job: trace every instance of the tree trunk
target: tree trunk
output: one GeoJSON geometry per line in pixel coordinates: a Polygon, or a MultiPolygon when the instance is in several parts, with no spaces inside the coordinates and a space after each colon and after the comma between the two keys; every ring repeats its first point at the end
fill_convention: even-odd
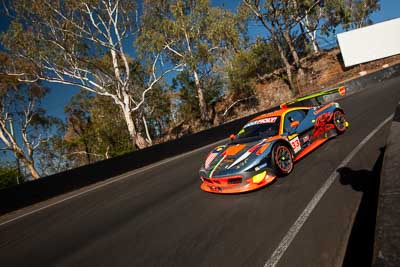
{"type": "Polygon", "coordinates": [[[34,180],[36,180],[40,178],[40,177],[34,165],[33,161],[31,161],[25,158],[20,158],[22,162],[25,166],[26,167],[27,167],[30,173],[34,180]]]}
{"type": "Polygon", "coordinates": [[[314,54],[317,54],[319,52],[319,48],[316,39],[316,30],[310,32],[306,26],[306,36],[308,37],[309,43],[310,43],[314,54]]]}
{"type": "Polygon", "coordinates": [[[285,68],[287,76],[287,81],[290,89],[293,95],[296,95],[297,93],[297,89],[294,84],[293,82],[293,78],[291,68],[291,66],[279,41],[275,39],[274,41],[278,49],[280,56],[285,68]]]}
{"type": "Polygon", "coordinates": [[[193,71],[194,78],[197,91],[198,101],[199,99],[199,105],[201,116],[201,121],[204,122],[208,122],[209,120],[208,111],[203,89],[201,86],[200,81],[198,75],[196,71],[193,71]]]}
{"type": "Polygon", "coordinates": [[[148,128],[147,121],[144,115],[142,117],[144,126],[145,128],[146,138],[147,136],[146,140],[150,146],[151,145],[152,145],[153,142],[148,128]]]}
{"type": "Polygon", "coordinates": [[[284,38],[288,45],[290,52],[292,55],[296,68],[298,72],[299,77],[302,78],[304,75],[304,71],[301,65],[300,59],[296,50],[293,43],[292,39],[288,30],[285,30],[283,34],[284,38]]]}
{"type": "Polygon", "coordinates": [[[130,110],[121,105],[120,104],[124,117],[133,145],[138,149],[142,149],[148,146],[149,145],[145,138],[139,133],[136,130],[136,128],[130,110]]]}
{"type": "Polygon", "coordinates": [[[314,36],[315,32],[311,32],[313,33],[308,33],[310,41],[314,54],[317,54],[319,51],[318,45],[316,41],[315,34],[314,36]]]}
{"type": "Polygon", "coordinates": [[[91,158],[89,150],[89,146],[86,141],[85,138],[83,144],[84,142],[84,147],[85,147],[84,149],[86,153],[85,154],[87,162],[87,164],[90,164],[91,162],[91,158]]]}
{"type": "Polygon", "coordinates": [[[40,178],[39,174],[38,173],[33,165],[34,164],[31,164],[27,165],[27,166],[32,176],[35,180],[40,178]]]}
{"type": "MultiPolygon", "coordinates": [[[[307,23],[303,23],[302,20],[299,25],[300,25],[300,28],[303,36],[304,35],[308,37],[306,38],[304,38],[304,43],[305,45],[310,44],[313,51],[313,54],[317,54],[319,52],[319,48],[317,43],[316,40],[316,30],[311,31],[307,25],[307,23]]],[[[307,16],[305,17],[307,18],[307,16]]],[[[305,20],[307,21],[309,20],[305,20]]]]}

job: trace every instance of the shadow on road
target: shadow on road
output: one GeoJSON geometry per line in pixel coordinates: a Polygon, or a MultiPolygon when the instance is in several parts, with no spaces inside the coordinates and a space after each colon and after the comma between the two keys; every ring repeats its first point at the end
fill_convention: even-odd
{"type": "Polygon", "coordinates": [[[345,257],[343,262],[343,266],[371,266],[372,264],[374,249],[375,228],[379,190],[380,176],[383,160],[385,148],[380,148],[380,154],[374,165],[372,170],[352,170],[351,168],[345,167],[338,169],[340,176],[340,182],[344,185],[350,185],[354,190],[363,192],[362,198],[352,229],[346,251],[345,257]]]}

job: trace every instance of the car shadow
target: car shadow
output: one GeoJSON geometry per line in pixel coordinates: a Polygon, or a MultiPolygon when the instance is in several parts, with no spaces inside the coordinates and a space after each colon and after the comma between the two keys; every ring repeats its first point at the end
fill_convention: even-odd
{"type": "Polygon", "coordinates": [[[343,261],[343,266],[372,266],[374,249],[375,229],[379,191],[380,175],[384,157],[385,147],[381,147],[380,150],[380,154],[373,167],[372,170],[354,170],[348,167],[344,167],[337,170],[340,176],[340,181],[342,185],[349,186],[355,191],[364,192],[355,219],[351,232],[347,246],[345,257],[343,261]]]}

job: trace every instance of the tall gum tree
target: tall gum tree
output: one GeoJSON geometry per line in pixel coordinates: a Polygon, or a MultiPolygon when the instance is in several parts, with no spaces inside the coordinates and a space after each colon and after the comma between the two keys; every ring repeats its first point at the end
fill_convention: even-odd
{"type": "Polygon", "coordinates": [[[132,43],[137,37],[139,25],[139,11],[137,2],[130,0],[91,0],[87,1],[69,0],[39,0],[34,2],[25,0],[6,1],[6,9],[13,18],[10,28],[2,37],[2,41],[6,48],[17,58],[23,58],[35,66],[34,71],[26,72],[20,70],[17,65],[11,66],[6,74],[16,75],[20,81],[27,81],[32,82],[41,80],[53,83],[72,85],[99,95],[110,97],[119,108],[122,113],[133,143],[139,149],[151,144],[134,123],[142,120],[135,120],[135,112],[141,109],[146,100],[146,96],[156,83],[167,73],[174,70],[178,66],[172,66],[168,69],[161,68],[159,62],[159,53],[153,53],[147,61],[151,62],[147,70],[146,84],[136,84],[132,77],[132,72],[128,51],[133,52],[129,54],[134,56],[132,43]]]}
{"type": "Polygon", "coordinates": [[[293,14],[291,14],[295,16],[295,22],[299,22],[309,42],[311,47],[314,54],[319,52],[319,48],[317,40],[317,32],[321,22],[325,15],[324,10],[325,2],[318,1],[312,0],[292,0],[291,3],[292,7],[298,11],[293,14]]]}
{"type": "Polygon", "coordinates": [[[51,133],[54,131],[53,127],[58,120],[47,115],[45,111],[41,106],[41,100],[47,92],[47,89],[42,87],[38,83],[26,84],[22,84],[13,79],[0,75],[1,82],[0,87],[0,150],[12,152],[16,159],[20,161],[26,168],[29,172],[32,178],[36,179],[40,178],[40,173],[38,172],[35,155],[39,148],[52,137],[51,133]]]}
{"type": "Polygon", "coordinates": [[[306,20],[306,16],[318,8],[321,0],[312,1],[310,0],[299,1],[293,0],[266,0],[262,1],[254,0],[243,0],[240,9],[242,13],[247,13],[250,18],[260,23],[268,32],[272,41],[277,48],[286,71],[288,85],[294,94],[298,93],[298,89],[295,85],[292,69],[292,64],[290,63],[288,54],[290,54],[297,72],[299,80],[302,80],[304,75],[304,71],[295,41],[298,36],[296,29],[299,25],[301,23],[306,20]],[[286,48],[289,52],[287,55],[286,48]]]}
{"type": "Polygon", "coordinates": [[[379,0],[355,0],[353,1],[345,1],[345,7],[347,10],[348,19],[347,20],[348,23],[344,25],[344,29],[355,29],[363,27],[372,24],[372,22],[370,18],[372,14],[376,11],[380,10],[380,5],[379,0]]]}
{"type": "Polygon", "coordinates": [[[280,56],[287,75],[287,82],[292,93],[295,94],[297,93],[297,89],[294,82],[293,74],[292,70],[292,66],[287,55],[285,50],[286,46],[282,40],[286,40],[286,38],[283,38],[283,32],[278,20],[279,18],[278,13],[274,5],[275,1],[273,0],[258,1],[256,0],[243,0],[240,9],[241,14],[246,14],[252,19],[259,22],[267,31],[270,35],[272,42],[276,47],[280,56]]]}
{"type": "Polygon", "coordinates": [[[213,64],[220,59],[229,48],[234,47],[240,42],[240,24],[237,18],[233,13],[221,8],[211,7],[208,0],[172,0],[162,1],[144,0],[144,9],[142,35],[138,40],[143,49],[157,52],[164,49],[164,53],[169,62],[174,65],[182,65],[190,74],[196,86],[196,90],[201,117],[202,122],[210,122],[211,119],[207,104],[204,89],[201,80],[202,78],[201,73],[206,70],[212,68],[213,64]]]}

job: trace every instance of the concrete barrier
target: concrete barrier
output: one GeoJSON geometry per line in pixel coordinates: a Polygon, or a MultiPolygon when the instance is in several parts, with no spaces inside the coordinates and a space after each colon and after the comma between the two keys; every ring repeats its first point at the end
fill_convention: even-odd
{"type": "MultiPolygon", "coordinates": [[[[373,86],[377,86],[381,82],[400,75],[400,64],[395,65],[370,74],[342,83],[339,83],[338,86],[344,85],[347,89],[346,94],[351,95],[359,92],[365,89],[367,89],[373,86]]],[[[325,96],[325,101],[333,101],[332,96],[325,96]]]]}
{"type": "Polygon", "coordinates": [[[400,266],[400,103],[396,109],[395,115],[393,119],[386,147],[381,174],[378,203],[378,207],[375,233],[374,256],[373,266],[380,267],[400,266]]]}
{"type": "MultiPolygon", "coordinates": [[[[145,149],[120,156],[56,174],[6,189],[0,190],[0,215],[50,198],[116,176],[159,161],[164,159],[178,155],[215,142],[228,137],[230,133],[235,133],[249,120],[263,113],[278,109],[280,107],[274,107],[267,110],[242,118],[227,123],[216,127],[171,141],[149,147],[145,149]]],[[[400,75],[400,64],[341,84],[347,87],[347,95],[356,93],[371,86],[376,86],[377,82],[396,76],[400,75]]],[[[340,95],[335,95],[321,97],[323,102],[332,101],[337,99],[340,95]]],[[[312,100],[310,104],[315,104],[312,100]]]]}

